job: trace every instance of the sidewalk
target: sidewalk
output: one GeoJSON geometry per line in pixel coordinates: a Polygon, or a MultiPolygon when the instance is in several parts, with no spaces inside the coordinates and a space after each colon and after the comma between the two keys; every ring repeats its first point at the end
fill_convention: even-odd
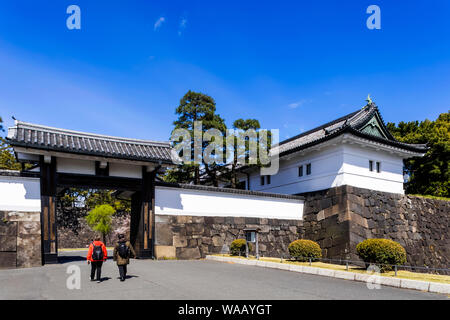
{"type": "Polygon", "coordinates": [[[285,263],[256,260],[252,260],[237,258],[214,255],[209,255],[205,257],[208,260],[224,262],[230,262],[239,264],[257,266],[261,267],[278,269],[288,271],[304,273],[349,280],[358,281],[406,289],[411,289],[433,293],[450,294],[450,285],[441,283],[413,280],[380,276],[368,273],[367,274],[321,268],[297,265],[285,263]]]}

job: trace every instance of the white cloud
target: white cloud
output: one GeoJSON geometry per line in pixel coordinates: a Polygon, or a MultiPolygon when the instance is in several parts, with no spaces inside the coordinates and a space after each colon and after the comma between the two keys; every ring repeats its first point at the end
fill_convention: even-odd
{"type": "Polygon", "coordinates": [[[186,27],[187,23],[187,18],[182,18],[179,25],[178,35],[181,36],[182,33],[186,27]]]}
{"type": "Polygon", "coordinates": [[[161,17],[155,22],[154,27],[154,31],[155,31],[160,28],[163,23],[165,22],[165,18],[163,17],[161,17]]]}
{"type": "Polygon", "coordinates": [[[311,100],[309,99],[302,99],[298,101],[290,104],[287,106],[292,109],[295,109],[302,106],[307,103],[311,102],[311,100]]]}

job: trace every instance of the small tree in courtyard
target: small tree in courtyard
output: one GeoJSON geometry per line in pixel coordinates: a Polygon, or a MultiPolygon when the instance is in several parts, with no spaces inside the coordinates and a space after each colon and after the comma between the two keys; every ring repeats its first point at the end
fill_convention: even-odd
{"type": "Polygon", "coordinates": [[[98,205],[92,210],[89,213],[86,217],[86,220],[88,224],[93,230],[98,232],[102,234],[103,238],[103,242],[106,243],[106,236],[111,230],[112,221],[112,217],[115,213],[115,209],[111,205],[106,204],[102,205],[98,205]]]}

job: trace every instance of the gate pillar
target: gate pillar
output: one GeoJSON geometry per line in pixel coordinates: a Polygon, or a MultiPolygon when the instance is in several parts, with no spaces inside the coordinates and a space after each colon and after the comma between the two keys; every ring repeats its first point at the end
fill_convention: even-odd
{"type": "Polygon", "coordinates": [[[57,234],[56,211],[56,160],[54,157],[40,156],[40,177],[41,199],[41,236],[42,264],[46,264],[57,263],[57,234]]]}
{"type": "Polygon", "coordinates": [[[155,172],[146,172],[145,166],[143,170],[142,188],[140,192],[136,192],[132,197],[131,212],[130,235],[130,240],[136,252],[138,258],[144,259],[154,257],[154,228],[155,224],[154,209],[154,187],[155,172]]]}

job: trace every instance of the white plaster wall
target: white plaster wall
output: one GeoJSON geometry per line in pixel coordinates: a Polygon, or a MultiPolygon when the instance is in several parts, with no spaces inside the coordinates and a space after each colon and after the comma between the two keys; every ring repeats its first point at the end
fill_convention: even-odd
{"type": "Polygon", "coordinates": [[[276,175],[271,176],[271,184],[260,185],[260,174],[258,170],[252,173],[250,179],[250,190],[284,194],[295,194],[317,190],[327,189],[333,186],[340,185],[342,179],[339,173],[342,173],[343,157],[342,147],[334,146],[322,150],[317,152],[312,152],[303,156],[297,156],[289,160],[280,160],[280,168],[276,175]],[[311,163],[311,175],[306,175],[306,164],[311,163]],[[298,167],[303,164],[303,177],[298,177],[298,167]]]}
{"type": "Polygon", "coordinates": [[[41,212],[40,189],[40,182],[39,178],[34,178],[11,176],[0,176],[0,210],[5,211],[41,212]]]}
{"type": "Polygon", "coordinates": [[[156,187],[155,194],[155,213],[161,215],[213,216],[250,217],[285,219],[301,220],[303,216],[303,212],[304,200],[273,198],[275,197],[264,197],[197,190],[162,187],[156,187]]]}
{"type": "Polygon", "coordinates": [[[84,174],[95,175],[95,161],[88,160],[84,160],[65,158],[59,158],[59,156],[56,160],[56,168],[57,172],[64,173],[84,174]]]}
{"type": "Polygon", "coordinates": [[[109,163],[109,176],[121,177],[136,178],[142,178],[142,167],[137,165],[124,164],[120,163],[109,163]]]}
{"type": "Polygon", "coordinates": [[[321,190],[343,185],[347,185],[386,192],[403,194],[403,160],[401,156],[384,151],[358,145],[341,144],[337,146],[329,147],[318,151],[296,156],[289,160],[281,160],[279,172],[271,177],[271,184],[261,185],[259,170],[255,170],[250,176],[250,190],[284,194],[296,194],[321,190]],[[306,175],[306,163],[311,163],[312,167],[311,175],[306,175]],[[369,160],[374,160],[374,172],[369,171],[369,160]],[[302,178],[298,176],[298,169],[300,165],[304,165],[302,178]],[[381,173],[376,172],[376,161],[381,162],[381,173]]]}
{"type": "Polygon", "coordinates": [[[354,145],[346,145],[342,147],[344,149],[343,184],[380,191],[404,194],[403,183],[403,161],[401,157],[384,151],[368,148],[364,148],[354,145]],[[374,160],[374,171],[369,171],[369,160],[374,160]],[[379,174],[376,170],[376,162],[381,162],[381,171],[379,174]]]}

